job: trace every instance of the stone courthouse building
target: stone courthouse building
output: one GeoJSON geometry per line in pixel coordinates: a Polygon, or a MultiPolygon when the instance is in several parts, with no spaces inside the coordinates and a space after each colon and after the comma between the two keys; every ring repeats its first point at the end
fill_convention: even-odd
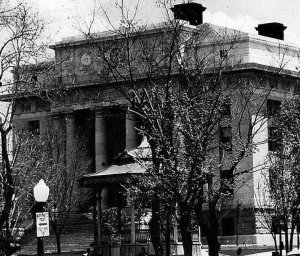
{"type": "MultiPolygon", "coordinates": [[[[143,167],[133,160],[135,149],[149,150],[147,142],[143,141],[137,130],[138,120],[132,113],[128,112],[127,102],[118,88],[121,79],[114,74],[109,65],[120,65],[121,72],[125,72],[120,61],[124,41],[119,33],[104,32],[99,34],[86,37],[76,37],[66,38],[50,47],[55,53],[55,69],[51,86],[59,88],[63,86],[66,90],[66,94],[62,95],[61,99],[50,104],[36,97],[19,98],[16,108],[16,125],[21,129],[28,129],[37,134],[44,135],[50,124],[65,131],[67,150],[72,147],[78,134],[85,137],[88,145],[88,154],[94,164],[90,174],[86,175],[81,181],[83,186],[92,187],[97,191],[97,214],[101,216],[101,209],[116,206],[115,200],[118,196],[119,183],[131,174],[140,174],[144,172],[143,167]]],[[[263,77],[272,78],[276,72],[276,84],[263,105],[271,112],[279,106],[281,101],[292,92],[297,93],[298,87],[299,47],[284,41],[284,31],[286,27],[278,23],[259,24],[257,28],[258,35],[253,35],[243,32],[202,22],[202,12],[206,9],[198,4],[190,8],[197,10],[196,14],[179,5],[174,7],[175,18],[190,21],[182,28],[184,36],[180,40],[193,33],[198,33],[202,35],[201,48],[204,52],[213,50],[216,55],[221,57],[227,54],[234,39],[235,43],[231,55],[227,60],[226,65],[235,76],[250,74],[256,74],[256,83],[261,83],[263,77]],[[216,45],[215,37],[222,38],[222,44],[216,45]]],[[[240,243],[244,242],[248,244],[272,244],[272,238],[260,223],[259,208],[257,197],[262,177],[261,170],[247,174],[247,184],[235,192],[231,207],[234,211],[222,219],[220,229],[221,243],[235,243],[237,236],[240,243]],[[240,201],[242,204],[237,215],[236,211],[240,201]]],[[[264,128],[255,139],[260,142],[257,151],[247,158],[247,165],[255,167],[263,163],[269,151],[274,150],[274,141],[272,137],[271,126],[268,122],[264,124],[264,128]]],[[[137,246],[148,245],[150,237],[146,227],[141,228],[133,221],[127,232],[123,232],[123,244],[127,244],[126,250],[134,254],[137,246]]],[[[142,36],[148,40],[155,40],[157,36],[168,31],[168,24],[159,24],[143,31],[142,36]]],[[[180,236],[174,228],[173,242],[178,245],[177,250],[181,250],[180,245],[180,236]]],[[[122,205],[127,211],[134,221],[134,205],[122,205]]],[[[137,71],[135,81],[142,82],[143,76],[137,71]]],[[[199,234],[195,232],[194,236],[195,244],[200,244],[199,234]]],[[[38,74],[33,73],[32,78],[38,82],[42,79],[38,74]]],[[[101,234],[101,222],[97,221],[97,234],[101,234]]],[[[270,80],[266,80],[262,86],[266,87],[271,86],[270,80]]],[[[101,239],[96,235],[95,240],[96,245],[101,244],[101,239]]],[[[159,72],[163,76],[163,62],[159,72]]]]}

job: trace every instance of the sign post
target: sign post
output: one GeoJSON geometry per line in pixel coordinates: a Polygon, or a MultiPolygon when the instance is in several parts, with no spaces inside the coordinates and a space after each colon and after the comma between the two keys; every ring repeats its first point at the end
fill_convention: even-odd
{"type": "Polygon", "coordinates": [[[37,237],[42,237],[49,236],[49,213],[47,212],[37,212],[36,215],[36,219],[37,233],[37,237]]]}

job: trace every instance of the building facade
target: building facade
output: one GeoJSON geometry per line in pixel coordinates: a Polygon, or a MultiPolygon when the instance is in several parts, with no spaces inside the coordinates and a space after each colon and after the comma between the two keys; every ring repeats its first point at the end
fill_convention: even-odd
{"type": "MultiPolygon", "coordinates": [[[[141,72],[142,62],[135,62],[134,80],[129,79],[122,53],[125,42],[120,33],[105,32],[88,37],[78,37],[66,38],[51,47],[55,52],[55,68],[52,72],[51,85],[53,89],[63,87],[64,91],[51,102],[33,96],[19,97],[16,107],[16,128],[29,130],[35,134],[45,135],[48,129],[62,129],[66,137],[66,150],[71,149],[78,138],[83,138],[88,142],[87,154],[92,160],[93,164],[89,174],[84,177],[81,182],[85,186],[94,188],[97,193],[97,202],[95,206],[99,218],[101,210],[115,205],[111,200],[116,197],[119,184],[130,174],[142,174],[144,169],[135,162],[131,152],[139,146],[144,149],[148,147],[138,132],[139,122],[137,117],[128,110],[128,102],[119,88],[125,82],[143,83],[145,69],[141,72]],[[118,74],[112,67],[118,66],[118,74]]],[[[267,100],[263,103],[265,110],[271,117],[279,106],[280,102],[293,93],[298,93],[298,72],[299,62],[298,57],[299,47],[285,42],[283,36],[284,26],[278,23],[262,24],[257,27],[259,35],[254,35],[210,24],[202,24],[202,8],[201,17],[192,17],[192,25],[185,24],[180,35],[184,49],[180,49],[176,60],[180,66],[191,46],[185,45],[187,38],[196,35],[198,41],[194,47],[203,60],[221,59],[227,54],[226,61],[223,65],[229,82],[242,77],[251,77],[248,82],[262,88],[259,92],[268,91],[267,100]]],[[[235,186],[233,196],[225,205],[230,211],[221,221],[220,226],[221,244],[243,243],[264,245],[273,243],[271,235],[263,225],[259,204],[263,182],[264,168],[268,152],[272,151],[276,145],[272,136],[272,128],[271,123],[262,119],[259,125],[260,132],[256,134],[257,149],[243,161],[240,168],[255,170],[243,175],[244,186],[235,186]]],[[[143,31],[140,43],[144,44],[148,41],[159,39],[161,48],[168,47],[164,41],[170,27],[166,24],[160,24],[143,31]]],[[[137,230],[133,223],[124,239],[129,247],[125,249],[133,253],[132,245],[149,243],[150,236],[143,229],[137,230]]],[[[166,67],[162,58],[156,72],[156,77],[163,77],[166,67]]],[[[122,205],[134,221],[134,205],[122,205]]],[[[221,140],[227,141],[231,133],[224,128],[221,140]]],[[[208,61],[206,67],[208,73],[213,69],[216,62],[208,61]]],[[[180,244],[180,238],[174,229],[173,243],[180,244]]],[[[178,19],[189,20],[188,16],[176,14],[178,19]]],[[[143,61],[147,61],[147,54],[145,45],[143,45],[144,57],[143,61]]],[[[102,244],[99,236],[95,238],[95,245],[102,244]]],[[[199,245],[199,234],[195,234],[195,244],[199,245]]],[[[32,74],[38,83],[42,79],[36,74],[32,74]]],[[[97,221],[98,234],[102,233],[99,221],[97,221]]],[[[132,40],[137,39],[137,34],[132,34],[132,40]]],[[[239,86],[249,86],[245,83],[239,86]]],[[[132,55],[138,57],[140,53],[132,55]]],[[[175,250],[182,250],[178,246],[175,250]]]]}

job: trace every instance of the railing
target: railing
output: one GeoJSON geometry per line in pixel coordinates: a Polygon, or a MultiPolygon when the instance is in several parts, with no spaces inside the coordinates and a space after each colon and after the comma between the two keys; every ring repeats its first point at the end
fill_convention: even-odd
{"type": "MultiPolygon", "coordinates": [[[[136,230],[135,237],[135,241],[138,243],[145,243],[150,242],[151,239],[149,230],[148,229],[145,229],[141,230],[136,230]]],[[[131,234],[130,230],[125,230],[127,231],[123,231],[122,236],[122,243],[131,243],[131,234]]]]}
{"type": "MultiPolygon", "coordinates": [[[[199,231],[197,230],[193,230],[192,233],[192,241],[194,242],[198,242],[199,240],[199,231]]],[[[178,230],[178,242],[182,242],[182,238],[180,230],[178,230]]]]}
{"type": "Polygon", "coordinates": [[[135,238],[136,242],[141,243],[145,243],[150,242],[151,239],[149,230],[137,230],[135,236],[135,238]]]}
{"type": "Polygon", "coordinates": [[[121,242],[126,244],[127,243],[131,243],[131,234],[130,230],[125,230],[127,231],[123,231],[122,235],[122,239],[121,242]]]}
{"type": "MultiPolygon", "coordinates": [[[[151,237],[149,229],[141,229],[135,231],[135,242],[138,243],[148,243],[151,241],[151,237]]],[[[124,230],[122,233],[121,238],[121,243],[124,244],[131,243],[131,231],[129,230],[124,230]]],[[[192,241],[194,242],[198,242],[199,240],[199,234],[198,230],[194,230],[193,232],[192,230],[192,241]]],[[[182,242],[182,239],[180,230],[178,230],[178,242],[182,242]]],[[[171,232],[170,237],[171,242],[175,242],[174,236],[174,232],[171,232]]],[[[165,241],[165,237],[163,233],[161,234],[161,238],[163,242],[165,241]]]]}

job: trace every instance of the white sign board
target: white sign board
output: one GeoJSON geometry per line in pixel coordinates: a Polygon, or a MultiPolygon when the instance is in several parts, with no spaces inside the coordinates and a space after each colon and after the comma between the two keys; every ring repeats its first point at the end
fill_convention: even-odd
{"type": "Polygon", "coordinates": [[[37,237],[42,237],[49,236],[49,213],[47,212],[38,212],[37,214],[36,212],[36,217],[37,233],[37,237]]]}

